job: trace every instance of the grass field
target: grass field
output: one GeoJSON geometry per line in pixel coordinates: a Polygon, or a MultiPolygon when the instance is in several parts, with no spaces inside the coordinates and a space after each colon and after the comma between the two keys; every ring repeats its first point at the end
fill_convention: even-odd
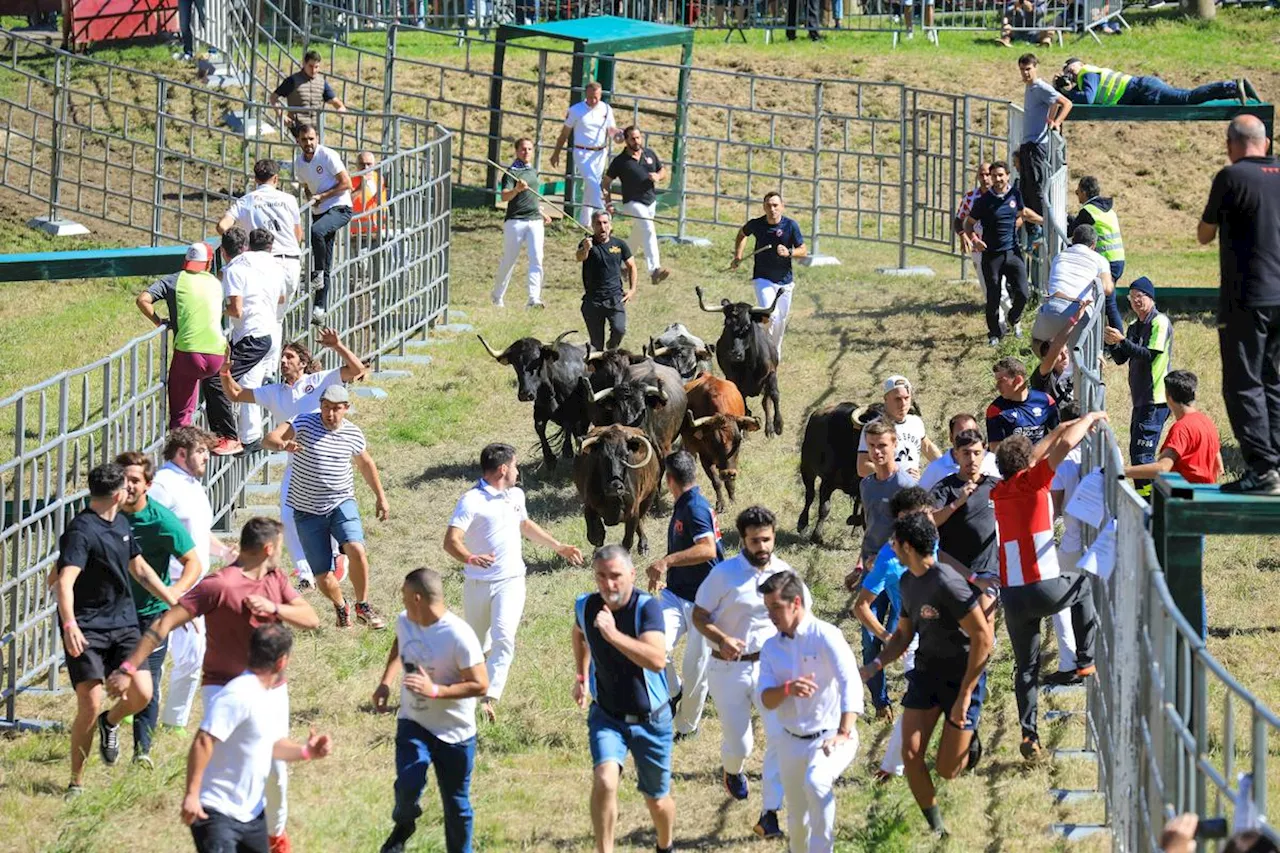
{"type": "MultiPolygon", "coordinates": [[[[877,380],[897,371],[913,378],[932,438],[941,439],[949,414],[981,410],[994,394],[975,285],[948,281],[956,268],[936,258],[937,279],[885,279],[873,273],[893,255],[884,247],[837,243],[823,248],[841,257],[844,266],[801,270],[781,375],[784,434],[770,441],[752,434],[743,452],[738,503],[720,519],[729,550],[737,550],[732,515],[750,502],[764,503],[780,515],[779,554],[807,577],[822,617],[838,622],[857,645],[840,580],[856,557],[858,538],[839,525],[847,506],[839,496],[821,548],[794,533],[803,494],[795,470],[804,417],[815,408],[843,400],[872,401],[877,380]]],[[[414,566],[430,565],[448,573],[450,602],[460,604],[460,574],[438,545],[454,502],[474,477],[477,450],[489,440],[511,441],[536,463],[528,406],[516,402],[510,370],[494,363],[471,335],[429,349],[435,361],[410,378],[386,382],[387,401],[360,401],[352,417],[368,434],[393,506],[389,522],[368,524],[375,605],[394,613],[400,577],[414,566]]],[[[585,721],[570,699],[572,672],[567,642],[573,598],[592,584],[588,571],[569,569],[553,555],[529,547],[530,588],[515,664],[497,725],[484,725],[473,789],[479,850],[589,850],[588,767],[585,721]]],[[[841,851],[1107,850],[1102,839],[1069,845],[1048,834],[1052,822],[1098,820],[1101,806],[1054,806],[1048,788],[1091,788],[1093,768],[1076,761],[1022,767],[1006,643],[999,641],[983,730],[989,756],[976,773],[941,787],[953,839],[939,849],[926,833],[904,783],[875,787],[868,768],[880,757],[889,730],[865,719],[858,724],[862,746],[839,790],[841,851]]],[[[391,639],[387,634],[335,630],[319,596],[311,596],[325,627],[299,639],[291,687],[294,732],[312,725],[335,734],[339,751],[329,762],[296,768],[291,787],[291,834],[299,851],[374,851],[389,827],[394,722],[369,714],[369,698],[391,639]]],[[[0,851],[189,850],[188,835],[177,819],[187,741],[161,735],[151,774],[91,761],[85,798],[63,806],[68,744],[62,734],[39,734],[0,740],[0,851]]],[[[1119,187],[1132,268],[1162,283],[1213,284],[1214,254],[1194,247],[1191,235],[1211,175],[1221,162],[1220,128],[1123,128],[1070,128],[1074,170],[1096,170],[1119,187]]],[[[700,36],[699,61],[770,70],[906,79],[954,91],[991,89],[1015,97],[1014,53],[945,34],[940,50],[915,42],[890,55],[885,38],[849,36],[824,45],[720,47],[700,36]]],[[[0,382],[4,390],[109,351],[106,340],[136,334],[130,286],[8,285],[0,315],[0,382]]],[[[545,313],[493,309],[487,298],[500,237],[498,217],[488,213],[457,211],[452,249],[452,302],[498,348],[527,333],[546,339],[582,325],[578,313],[579,273],[571,259],[574,231],[562,223],[548,231],[545,313]]],[[[1212,649],[1233,673],[1274,707],[1280,700],[1273,672],[1276,622],[1270,574],[1280,537],[1211,541],[1207,575],[1212,649]]],[[[1088,55],[1117,67],[1167,70],[1173,81],[1190,84],[1247,67],[1250,77],[1280,82],[1275,52],[1280,26],[1259,14],[1233,13],[1206,27],[1156,20],[1088,55]]],[[[759,804],[758,775],[748,804],[729,801],[718,784],[718,724],[712,710],[700,736],[676,751],[677,840],[682,849],[767,850],[749,831],[759,804]]],[[[677,318],[713,340],[719,319],[697,311],[693,284],[715,298],[750,299],[746,273],[724,274],[730,235],[718,232],[713,249],[663,248],[674,277],[658,289],[644,283],[630,317],[633,347],[677,318]]],[[[1176,317],[1175,365],[1198,371],[1205,407],[1231,442],[1221,402],[1215,334],[1207,316],[1176,317]]],[[[552,475],[531,464],[524,476],[531,515],[565,541],[586,545],[576,492],[563,471],[552,475]]],[[[628,772],[618,822],[619,849],[649,850],[654,838],[628,772]]],[[[68,722],[74,701],[65,695],[22,697],[22,715],[68,722]]],[[[1107,368],[1115,431],[1127,442],[1127,388],[1122,370],[1107,368]]],[[[438,803],[433,785],[414,850],[442,850],[438,803]]],[[[1048,745],[1079,746],[1084,732],[1078,721],[1043,725],[1048,745]]],[[[653,541],[660,544],[665,516],[647,520],[653,541]]],[[[1042,710],[1079,704],[1069,698],[1042,701],[1042,710]]],[[[5,250],[31,250],[6,233],[5,250]]],[[[890,689],[899,696],[903,680],[895,669],[890,689]]],[[[361,488],[362,507],[371,514],[372,497],[361,488]]],[[[518,281],[508,303],[520,304],[518,281]]]]}

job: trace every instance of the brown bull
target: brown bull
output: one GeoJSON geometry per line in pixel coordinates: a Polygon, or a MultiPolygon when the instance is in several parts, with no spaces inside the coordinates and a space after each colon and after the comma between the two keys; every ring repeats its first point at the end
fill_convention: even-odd
{"type": "Polygon", "coordinates": [[[574,463],[574,479],[583,506],[588,542],[597,547],[604,544],[607,526],[625,524],[623,546],[630,549],[638,533],[638,552],[648,553],[648,543],[643,528],[643,521],[658,491],[660,478],[658,453],[642,429],[612,425],[593,428],[582,442],[574,463]]]}
{"type": "Polygon", "coordinates": [[[746,416],[743,397],[734,383],[704,374],[685,385],[688,408],[681,434],[685,450],[697,455],[715,490],[717,512],[725,511],[724,491],[728,492],[729,501],[734,501],[738,456],[744,433],[759,430],[762,426],[758,419],[746,416]]]}

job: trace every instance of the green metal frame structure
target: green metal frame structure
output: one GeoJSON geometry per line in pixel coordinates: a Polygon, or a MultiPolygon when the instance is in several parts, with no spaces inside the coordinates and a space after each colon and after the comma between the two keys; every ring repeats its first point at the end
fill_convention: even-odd
{"type": "MultiPolygon", "coordinates": [[[[694,29],[610,16],[591,17],[527,25],[505,24],[499,27],[495,36],[493,68],[490,90],[489,159],[501,163],[503,82],[507,42],[532,38],[541,38],[571,42],[573,51],[571,104],[582,100],[585,85],[593,79],[600,83],[607,101],[614,87],[614,57],[620,53],[657,48],[680,46],[681,54],[677,101],[676,125],[671,156],[672,173],[668,188],[659,195],[659,204],[664,207],[677,202],[683,191],[684,178],[683,161],[684,139],[687,127],[687,104],[694,38],[694,29]]],[[[568,186],[572,176],[573,158],[567,157],[563,184],[544,185],[543,192],[554,192],[568,186]]],[[[499,172],[492,166],[487,166],[486,186],[499,187],[499,172]]],[[[569,212],[573,213],[572,200],[566,199],[569,212]]]]}
{"type": "Polygon", "coordinates": [[[1273,104],[1255,100],[1242,104],[1237,101],[1218,100],[1190,106],[1131,106],[1123,105],[1105,106],[1080,104],[1074,105],[1068,117],[1068,122],[1087,121],[1132,122],[1192,122],[1215,121],[1227,122],[1239,115],[1254,115],[1264,123],[1269,138],[1273,136],[1275,108],[1273,104]]]}
{"type": "MultiPolygon", "coordinates": [[[[0,255],[0,282],[8,283],[28,281],[166,275],[180,269],[187,247],[180,245],[174,246],[83,250],[9,254],[0,255]]],[[[216,238],[205,241],[215,247],[219,244],[216,238]]]]}

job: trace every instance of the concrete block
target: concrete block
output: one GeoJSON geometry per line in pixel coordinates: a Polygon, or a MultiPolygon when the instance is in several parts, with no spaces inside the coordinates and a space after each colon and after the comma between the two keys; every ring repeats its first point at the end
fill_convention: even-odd
{"type": "Polygon", "coordinates": [[[470,333],[475,331],[474,326],[467,323],[451,323],[453,322],[433,327],[436,332],[456,333],[470,333]]]}
{"type": "Polygon", "coordinates": [[[816,267],[840,265],[840,261],[836,257],[819,253],[819,254],[808,255],[800,260],[801,265],[808,267],[816,267]]]}
{"type": "Polygon", "coordinates": [[[893,268],[890,267],[877,268],[877,273],[882,275],[898,277],[904,277],[919,276],[932,278],[936,275],[932,268],[920,266],[913,267],[893,268]]]}
{"type": "Polygon", "coordinates": [[[1053,788],[1048,792],[1055,803],[1061,805],[1071,805],[1085,803],[1103,798],[1102,792],[1094,790],[1080,790],[1053,788]]]}
{"type": "Polygon", "coordinates": [[[280,516],[280,507],[278,503],[273,504],[250,504],[241,508],[236,511],[239,518],[246,519],[259,516],[278,519],[280,516]]]}
{"type": "Polygon", "coordinates": [[[402,356],[390,355],[381,357],[381,363],[385,365],[400,366],[404,365],[417,366],[426,366],[431,364],[433,360],[431,356],[420,354],[407,354],[402,356]]]}
{"type": "Polygon", "coordinates": [[[1078,841],[1103,832],[1109,832],[1109,828],[1105,826],[1096,824],[1078,824],[1056,823],[1051,825],[1050,833],[1059,836],[1069,841],[1078,841]]]}
{"type": "Polygon", "coordinates": [[[68,219],[57,217],[40,216],[27,221],[28,227],[41,231],[54,237],[63,237],[85,235],[91,233],[86,226],[68,219]]]}
{"type": "Polygon", "coordinates": [[[353,390],[352,394],[357,397],[375,400],[384,400],[388,397],[388,393],[384,390],[380,388],[372,386],[360,387],[353,390]]]}

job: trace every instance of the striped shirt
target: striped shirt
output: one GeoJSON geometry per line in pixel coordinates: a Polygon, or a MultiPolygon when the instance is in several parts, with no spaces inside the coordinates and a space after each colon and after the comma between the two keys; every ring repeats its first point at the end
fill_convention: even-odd
{"type": "Polygon", "coordinates": [[[317,515],[326,515],[345,501],[354,498],[354,480],[351,459],[366,450],[366,440],[359,427],[345,419],[337,429],[331,431],[324,426],[319,413],[308,413],[297,416],[293,423],[298,450],[293,454],[287,501],[288,506],[294,510],[317,515]]]}
{"type": "MultiPolygon", "coordinates": [[[[963,223],[965,219],[969,216],[974,202],[985,190],[978,188],[973,188],[966,193],[957,212],[957,218],[963,223]]],[[[979,222],[975,224],[974,231],[977,236],[981,238],[983,231],[982,224],[979,222]]]]}

